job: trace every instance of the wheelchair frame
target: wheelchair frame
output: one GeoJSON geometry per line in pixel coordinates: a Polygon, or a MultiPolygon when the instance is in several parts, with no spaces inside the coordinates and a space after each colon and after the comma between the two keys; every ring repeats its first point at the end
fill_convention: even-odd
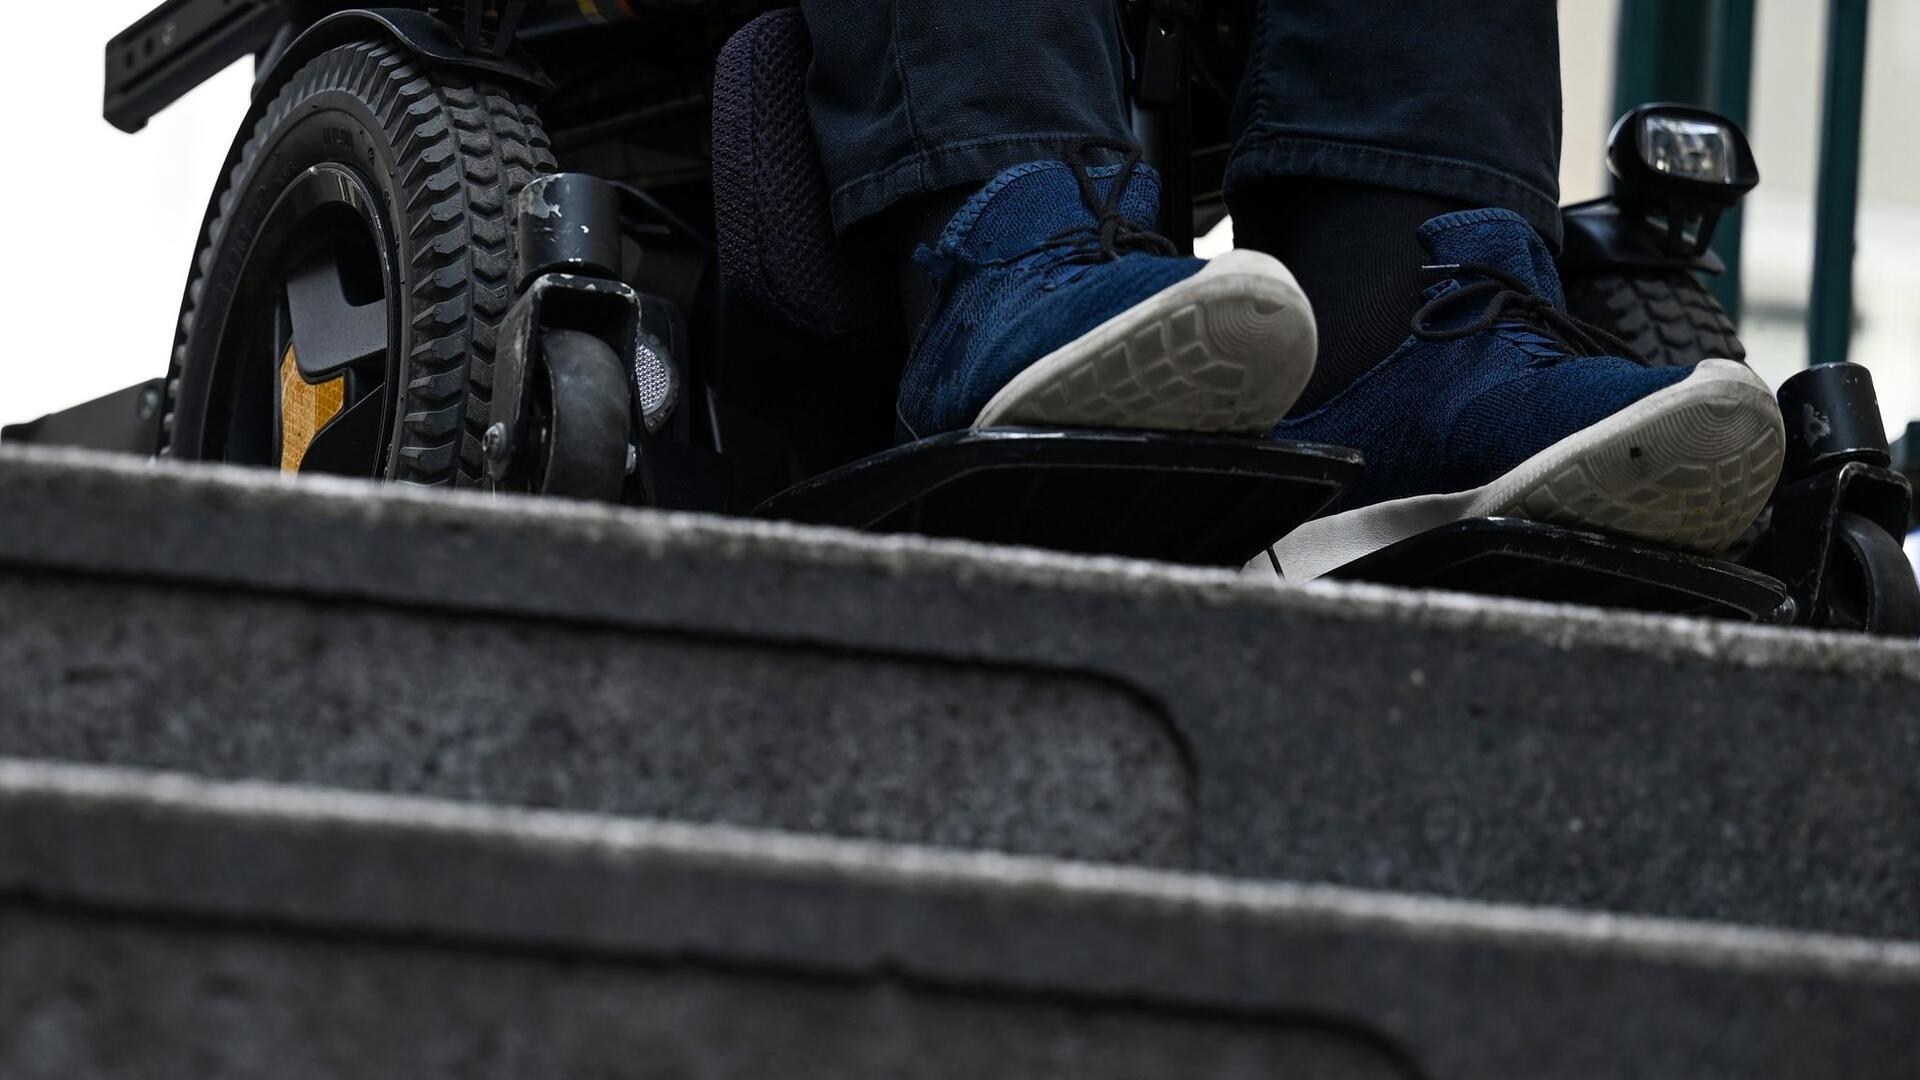
{"type": "MultiPolygon", "coordinates": [[[[1328,503],[1363,464],[1350,450],[1180,436],[1064,431],[961,433],[890,449],[875,430],[806,460],[751,414],[769,399],[713,351],[695,345],[673,313],[684,309],[709,332],[726,317],[704,308],[698,254],[636,287],[617,242],[576,243],[544,235],[521,214],[519,300],[500,331],[503,413],[487,432],[488,482],[497,489],[583,494],[649,505],[750,513],[887,531],[917,532],[1233,566],[1328,503]],[[682,415],[661,432],[635,403],[625,461],[528,462],[540,437],[536,385],[548,377],[538,332],[554,326],[598,336],[629,357],[642,341],[683,385],[682,415]],[[1011,530],[999,508],[1072,498],[1146,490],[1113,483],[1128,474],[1152,478],[1154,518],[1218,520],[1202,544],[1150,529],[1011,530]]],[[[656,70],[618,38],[580,32],[605,27],[692,42],[762,3],[711,4],[701,0],[415,0],[373,10],[313,0],[169,0],[108,43],[104,115],[128,133],[208,77],[249,54],[257,57],[256,99],[284,71],[338,44],[370,38],[394,42],[428,65],[472,72],[554,100],[554,148],[594,172],[542,178],[524,192],[626,233],[618,206],[636,201],[663,235],[712,232],[698,147],[706,95],[647,90],[686,85],[689,63],[656,70]],[[620,149],[642,142],[666,149],[637,164],[620,149]],[[575,76],[562,86],[546,73],[561,56],[575,76]]],[[[1886,539],[1910,513],[1910,487],[1887,466],[1884,434],[1855,423],[1835,445],[1799,449],[1803,467],[1784,484],[1774,528],[1751,559],[1769,573],[1573,530],[1502,520],[1459,523],[1358,561],[1339,576],[1774,622],[1818,620],[1905,635],[1920,633],[1920,591],[1888,561],[1886,539]]],[[[1136,132],[1167,187],[1161,229],[1183,248],[1225,213],[1219,183],[1226,159],[1227,97],[1210,67],[1238,51],[1232,3],[1202,26],[1202,0],[1132,0],[1123,7],[1133,37],[1136,132]]],[[[7,432],[7,438],[137,451],[154,445],[157,380],[7,432]]],[[[1583,266],[1650,266],[1645,246],[1608,206],[1582,206],[1569,219],[1583,266]]],[[[1830,412],[1871,414],[1871,385],[1860,376],[1807,380],[1795,392],[1830,412]]],[[[1695,251],[1654,260],[1663,271],[1714,271],[1695,251]]]]}

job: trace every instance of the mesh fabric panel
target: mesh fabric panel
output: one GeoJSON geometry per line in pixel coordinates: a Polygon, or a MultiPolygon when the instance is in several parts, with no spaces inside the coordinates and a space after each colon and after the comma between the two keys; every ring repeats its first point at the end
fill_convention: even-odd
{"type": "Polygon", "coordinates": [[[791,326],[825,337],[850,337],[872,329],[882,308],[877,283],[857,272],[839,246],[831,222],[828,184],[805,107],[805,84],[812,47],[799,9],[781,9],[761,15],[727,41],[717,58],[713,103],[713,164],[715,205],[722,284],[731,297],[743,298],[791,326]]]}

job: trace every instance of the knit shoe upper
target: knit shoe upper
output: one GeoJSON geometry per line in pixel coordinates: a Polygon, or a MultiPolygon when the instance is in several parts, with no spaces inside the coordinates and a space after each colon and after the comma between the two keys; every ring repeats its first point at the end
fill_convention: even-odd
{"type": "Polygon", "coordinates": [[[1157,214],[1159,180],[1134,154],[1118,167],[1035,161],[1005,170],[974,195],[950,220],[936,247],[916,253],[936,283],[935,304],[917,336],[901,383],[898,411],[903,428],[916,438],[964,427],[1018,424],[1261,433],[1284,416],[1311,373],[1315,341],[1310,307],[1288,271],[1266,254],[1239,251],[1209,263],[1172,254],[1172,245],[1148,231],[1157,214]]]}
{"type": "MultiPolygon", "coordinates": [[[[1030,364],[1167,286],[1196,274],[1202,261],[1134,251],[1100,263],[1077,256],[1075,246],[1055,239],[1072,230],[1100,227],[1095,208],[1087,207],[1072,169],[1063,162],[1034,162],[1008,168],[975,194],[951,219],[935,249],[922,248],[916,259],[934,275],[940,293],[926,324],[921,328],[902,379],[898,414],[909,431],[921,436],[968,426],[993,395],[1030,364]]],[[[1135,229],[1150,229],[1157,217],[1159,180],[1149,167],[1138,167],[1116,209],[1135,229]]],[[[1089,167],[1087,171],[1102,199],[1110,196],[1120,166],[1089,167]]]]}
{"type": "Polygon", "coordinates": [[[1417,234],[1439,268],[1455,274],[1428,291],[1430,301],[1418,319],[1426,324],[1381,363],[1315,411],[1284,421],[1272,435],[1359,448],[1368,460],[1366,473],[1333,508],[1343,510],[1430,493],[1462,491],[1488,483],[1550,446],[1689,376],[1692,368],[1649,368],[1622,356],[1584,355],[1604,343],[1564,320],[1564,298],[1551,254],[1525,219],[1507,210],[1489,209],[1444,214],[1425,223],[1417,234]]]}

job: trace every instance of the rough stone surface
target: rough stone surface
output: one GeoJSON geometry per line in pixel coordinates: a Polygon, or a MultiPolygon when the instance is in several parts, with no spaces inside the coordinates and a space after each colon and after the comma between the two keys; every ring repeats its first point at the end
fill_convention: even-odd
{"type": "Polygon", "coordinates": [[[1411,1080],[1395,1056],[1359,1035],[1294,1017],[1265,1022],[1230,1016],[1164,1014],[1135,1004],[945,992],[876,979],[853,982],[676,962],[583,962],[577,958],[202,926],[10,912],[1,906],[0,987],[1,1034],[0,1071],[14,1080],[330,1078],[440,1080],[600,1077],[612,1078],[1085,1077],[1150,1080],[1173,1075],[1245,1080],[1278,1076],[1357,1080],[1411,1080]]]}
{"type": "Polygon", "coordinates": [[[1886,642],[1339,585],[1275,589],[1220,573],[533,500],[496,500],[0,448],[0,753],[698,819],[1188,867],[1209,873],[1920,939],[1920,647],[1886,642]]]}
{"type": "Polygon", "coordinates": [[[1920,1067],[1920,947],[1830,937],[1504,907],[969,852],[36,763],[0,762],[0,1074],[11,1078],[687,1076],[1244,1076],[1498,1078],[1600,1077],[1911,1077],[1920,1067]]]}
{"type": "Polygon", "coordinates": [[[997,849],[1178,866],[1191,861],[1191,770],[1159,709],[1122,686],[1079,675],[831,652],[813,647],[758,649],[737,642],[482,620],[272,597],[209,605],[201,594],[138,584],[95,589],[0,575],[0,611],[36,612],[0,636],[0,666],[17,672],[0,732],[0,754],[67,760],[125,762],[223,777],[270,779],[997,849]]]}

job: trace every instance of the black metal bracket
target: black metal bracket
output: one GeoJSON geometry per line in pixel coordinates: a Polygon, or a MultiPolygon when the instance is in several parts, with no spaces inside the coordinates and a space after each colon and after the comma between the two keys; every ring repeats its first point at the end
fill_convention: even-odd
{"type": "Polygon", "coordinates": [[[1188,56],[1193,20],[1199,15],[1201,0],[1148,0],[1137,46],[1133,94],[1135,107],[1134,126],[1145,160],[1159,172],[1162,189],[1160,231],[1183,252],[1191,252],[1194,239],[1191,185],[1192,126],[1190,77],[1188,56]]]}
{"type": "Polygon", "coordinates": [[[167,0],[110,40],[106,46],[103,115],[114,127],[129,133],[140,131],[154,115],[233,62],[263,49],[286,22],[292,0],[167,0]]]}
{"type": "MultiPolygon", "coordinates": [[[[556,173],[534,179],[520,194],[516,208],[519,284],[524,289],[538,276],[559,273],[615,281],[619,280],[625,227],[622,198],[628,194],[627,186],[582,173],[556,173]]],[[[684,318],[676,304],[662,297],[636,293],[639,312],[633,345],[620,354],[630,358],[637,421],[649,434],[661,431],[675,410],[684,381],[688,344],[684,318]]]]}
{"type": "Polygon", "coordinates": [[[678,459],[665,446],[684,382],[685,324],[676,307],[665,299],[641,294],[617,278],[621,255],[620,194],[614,184],[585,174],[561,173],[538,178],[521,191],[516,205],[518,250],[517,282],[522,291],[501,326],[495,358],[493,416],[483,447],[488,485],[497,490],[527,490],[536,482],[529,472],[538,455],[535,395],[543,377],[541,335],[551,329],[588,333],[608,345],[624,363],[634,451],[629,460],[628,500],[656,505],[677,483],[662,459],[678,459]]]}
{"type": "Polygon", "coordinates": [[[465,0],[462,43],[470,53],[502,58],[514,42],[528,7],[528,0],[465,0]],[[490,37],[485,30],[486,16],[491,13],[496,15],[490,37]]]}
{"type": "Polygon", "coordinates": [[[1911,567],[1866,564],[1856,550],[1862,542],[1898,552],[1913,494],[1906,478],[1891,468],[1854,461],[1781,486],[1774,497],[1770,527],[1745,562],[1784,580],[1793,594],[1804,625],[1920,637],[1920,596],[1915,595],[1911,567]],[[1867,527],[1880,533],[1884,543],[1866,532],[1867,527]]]}
{"type": "Polygon", "coordinates": [[[1690,270],[1713,275],[1725,274],[1726,266],[1718,254],[1708,249],[1676,255],[1644,221],[1626,214],[1611,195],[1566,207],[1562,209],[1563,250],[1558,262],[1564,272],[1628,267],[1658,270],[1673,269],[1690,270]]]}
{"type": "Polygon", "coordinates": [[[1772,499],[1770,523],[1744,561],[1785,581],[1794,594],[1803,625],[1920,637],[1920,590],[1900,548],[1910,518],[1913,491],[1907,477],[1893,468],[1870,375],[1863,366],[1843,363],[1815,366],[1788,379],[1779,392],[1787,439],[1784,479],[1772,499]]]}
{"type": "Polygon", "coordinates": [[[150,455],[156,454],[160,443],[165,379],[152,379],[32,421],[0,428],[0,442],[65,446],[150,455]]]}
{"type": "Polygon", "coordinates": [[[1186,92],[1187,58],[1192,20],[1199,15],[1200,0],[1149,0],[1138,56],[1135,96],[1138,103],[1151,108],[1161,108],[1176,105],[1182,101],[1186,92]]]}
{"type": "Polygon", "coordinates": [[[621,193],[614,184],[584,173],[555,173],[535,178],[519,194],[516,209],[518,274],[516,284],[523,289],[540,276],[555,273],[618,279],[621,260],[621,193]]]}
{"type": "Polygon", "coordinates": [[[493,491],[536,491],[535,463],[539,460],[542,436],[536,422],[539,386],[545,378],[541,342],[543,331],[561,329],[587,333],[610,345],[619,356],[632,356],[639,319],[639,296],[629,285],[604,278],[566,273],[548,273],[535,278],[508,312],[499,329],[494,362],[494,393],[491,422],[483,439],[486,485],[493,491]]]}

